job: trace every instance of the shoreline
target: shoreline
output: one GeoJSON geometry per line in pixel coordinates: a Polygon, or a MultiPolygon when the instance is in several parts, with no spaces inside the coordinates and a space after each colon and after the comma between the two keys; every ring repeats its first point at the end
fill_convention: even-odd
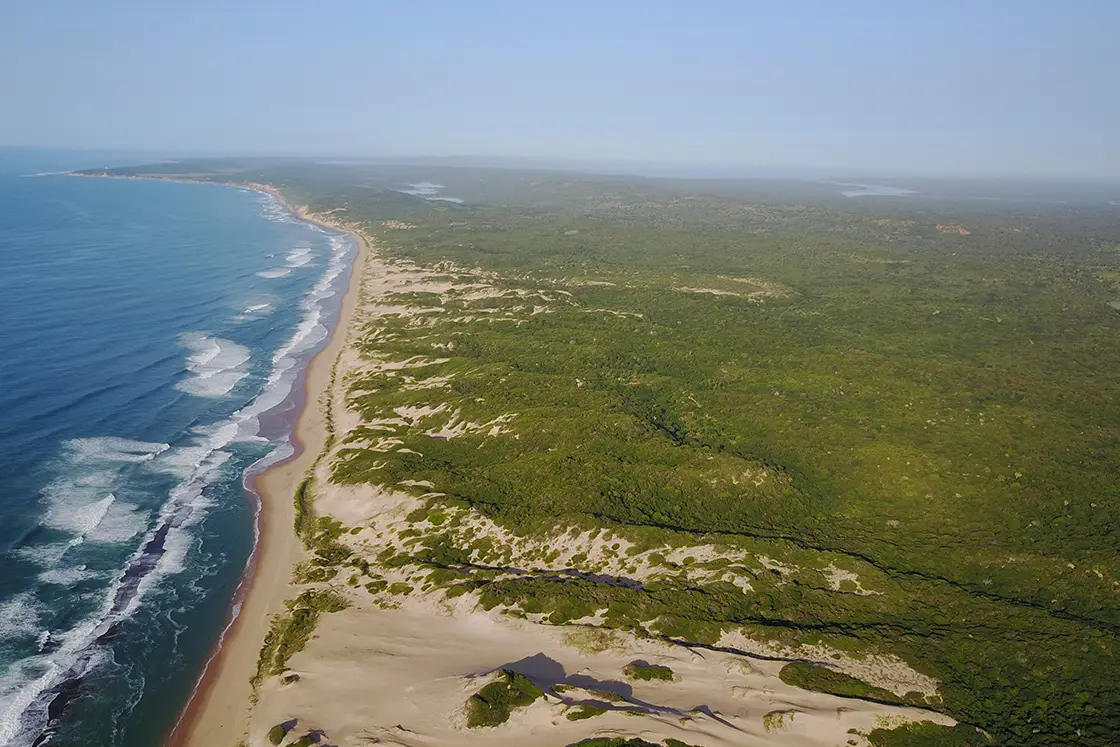
{"type": "Polygon", "coordinates": [[[176,177],[117,175],[109,173],[71,172],[59,174],[74,177],[149,180],[229,187],[270,194],[300,220],[346,234],[355,246],[346,286],[339,299],[338,312],[323,347],[312,356],[296,380],[289,395],[277,407],[289,406],[295,414],[289,441],[293,453],[257,472],[251,464],[242,477],[243,489],[256,499],[253,548],[227,609],[225,626],[211,647],[187,699],[161,743],[166,747],[211,747],[215,744],[231,744],[247,731],[254,698],[250,678],[255,671],[261,647],[273,616],[284,611],[293,567],[305,557],[304,547],[294,530],[293,492],[319,459],[329,433],[329,418],[322,403],[328,402],[336,362],[344,348],[360,292],[363,272],[371,252],[367,236],[351,225],[290,202],[275,185],[253,182],[226,182],[176,177]]]}
{"type": "Polygon", "coordinates": [[[243,480],[244,489],[257,498],[254,548],[229,606],[227,623],[213,646],[188,699],[163,743],[169,747],[209,746],[246,730],[253,689],[248,681],[255,670],[261,646],[273,615],[284,610],[292,567],[304,557],[304,549],[293,529],[294,509],[292,497],[297,486],[318,459],[329,432],[322,403],[332,384],[334,365],[345,344],[358,298],[362,273],[371,250],[364,235],[341,223],[323,219],[288,201],[274,186],[265,184],[211,182],[182,179],[160,180],[235,187],[270,193],[301,220],[348,234],[357,251],[349,267],[348,283],[340,298],[338,313],[324,346],[309,360],[287,399],[297,414],[289,439],[293,454],[255,473],[250,466],[243,480]]]}

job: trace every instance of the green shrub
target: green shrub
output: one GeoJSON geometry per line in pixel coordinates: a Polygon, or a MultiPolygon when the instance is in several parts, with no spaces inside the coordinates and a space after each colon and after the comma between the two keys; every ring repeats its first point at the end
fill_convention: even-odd
{"type": "Polygon", "coordinates": [[[306,542],[312,533],[314,520],[312,505],[313,497],[310,478],[305,478],[300,482],[295,491],[293,500],[295,509],[294,526],[295,533],[306,542]]]}
{"type": "Polygon", "coordinates": [[[310,640],[321,614],[340,611],[348,606],[346,599],[331,589],[309,589],[300,594],[296,599],[287,601],[288,614],[275,616],[271,622],[259,655],[257,669],[251,680],[254,687],[258,686],[265,677],[282,674],[286,669],[290,657],[304,648],[310,640]]]}
{"type": "Polygon", "coordinates": [[[273,745],[280,745],[288,733],[290,727],[283,723],[279,723],[272,727],[267,734],[268,741],[273,745]]]}
{"type": "Polygon", "coordinates": [[[894,729],[875,728],[867,737],[872,747],[981,747],[991,743],[985,736],[974,728],[963,724],[957,724],[951,727],[924,721],[905,724],[894,729]]]}
{"type": "Polygon", "coordinates": [[[498,679],[485,686],[468,700],[468,727],[472,728],[497,726],[508,721],[512,709],[527,706],[543,695],[543,691],[521,674],[508,670],[501,670],[498,679]]]}
{"type": "Polygon", "coordinates": [[[666,666],[660,665],[649,664],[643,661],[634,661],[624,667],[623,672],[629,679],[647,681],[652,680],[673,681],[674,675],[672,669],[666,666]]]}
{"type": "Polygon", "coordinates": [[[566,713],[566,718],[571,721],[585,720],[602,714],[607,712],[607,708],[591,705],[581,705],[573,708],[566,713]]]}
{"type": "Polygon", "coordinates": [[[904,699],[884,689],[873,686],[851,676],[822,666],[801,662],[792,662],[784,666],[779,673],[781,680],[787,684],[804,689],[849,697],[862,698],[894,703],[905,703],[904,699]]]}

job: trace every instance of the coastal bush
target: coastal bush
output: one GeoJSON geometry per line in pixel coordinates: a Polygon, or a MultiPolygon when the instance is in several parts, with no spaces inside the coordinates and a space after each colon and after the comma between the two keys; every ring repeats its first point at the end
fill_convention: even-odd
{"type": "Polygon", "coordinates": [[[982,747],[991,744],[991,740],[973,727],[961,724],[950,727],[927,721],[908,723],[893,729],[876,728],[867,735],[868,742],[874,747],[982,747]]]}
{"type": "Polygon", "coordinates": [[[313,529],[313,514],[312,505],[313,497],[310,478],[304,478],[298,485],[295,491],[293,500],[295,512],[294,523],[294,530],[297,536],[306,541],[313,529]]]}
{"type": "Polygon", "coordinates": [[[567,747],[663,747],[696,747],[675,739],[667,738],[661,744],[653,743],[636,737],[628,739],[624,737],[596,737],[582,740],[567,747]]]}
{"type": "Polygon", "coordinates": [[[674,673],[670,667],[661,665],[651,664],[639,660],[632,662],[624,667],[623,672],[629,679],[646,681],[653,680],[673,681],[674,677],[674,673]]]}
{"type": "Polygon", "coordinates": [[[291,727],[289,722],[274,725],[269,731],[267,735],[268,741],[273,745],[280,745],[283,741],[291,727]]]}
{"type": "Polygon", "coordinates": [[[566,713],[566,718],[571,721],[585,720],[602,714],[607,712],[608,708],[591,705],[581,705],[573,708],[566,713]]]}
{"type": "Polygon", "coordinates": [[[314,583],[323,583],[332,580],[338,573],[338,568],[324,567],[305,562],[301,562],[293,569],[292,580],[292,584],[302,585],[314,583]]]}
{"type": "Polygon", "coordinates": [[[256,672],[250,680],[255,689],[267,676],[282,674],[286,670],[290,657],[304,648],[310,640],[321,614],[340,611],[348,606],[348,602],[337,592],[327,589],[310,589],[303,592],[295,599],[286,602],[287,614],[275,616],[271,621],[260,652],[256,672]]]}
{"type": "Polygon", "coordinates": [[[784,730],[786,723],[786,716],[792,722],[795,715],[795,711],[771,711],[763,716],[763,724],[765,732],[779,731],[784,730]]]}
{"type": "Polygon", "coordinates": [[[914,698],[901,698],[887,690],[872,686],[858,679],[838,671],[821,666],[803,662],[791,662],[782,667],[779,673],[781,680],[787,684],[804,689],[848,697],[862,698],[891,703],[909,703],[922,706],[926,705],[925,700],[916,693],[914,698]]]}
{"type": "Polygon", "coordinates": [[[468,702],[468,727],[473,728],[498,726],[509,719],[511,710],[529,705],[539,698],[543,696],[543,691],[522,675],[510,670],[501,670],[496,680],[485,686],[472,696],[468,702]]]}

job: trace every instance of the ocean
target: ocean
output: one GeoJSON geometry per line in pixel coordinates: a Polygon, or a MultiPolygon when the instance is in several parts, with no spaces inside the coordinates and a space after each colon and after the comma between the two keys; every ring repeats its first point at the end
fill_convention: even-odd
{"type": "Polygon", "coordinates": [[[355,248],[346,235],[301,221],[270,195],[236,187],[28,173],[107,165],[84,156],[0,151],[0,454],[0,564],[0,745],[111,745],[151,747],[167,736],[229,618],[231,601],[254,544],[255,498],[244,487],[245,472],[287,457],[299,377],[312,354],[324,345],[345,288],[355,248]]]}

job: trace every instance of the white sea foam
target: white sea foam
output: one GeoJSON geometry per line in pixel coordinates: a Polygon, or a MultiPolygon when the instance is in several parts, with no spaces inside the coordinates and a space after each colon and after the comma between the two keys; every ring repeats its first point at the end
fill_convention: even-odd
{"type": "Polygon", "coordinates": [[[260,197],[259,201],[262,207],[261,214],[268,220],[274,222],[294,224],[300,222],[275,195],[267,192],[260,192],[260,197]]]}
{"type": "Polygon", "coordinates": [[[114,501],[108,505],[96,524],[84,534],[84,540],[89,542],[112,543],[120,543],[131,539],[143,532],[147,525],[149,517],[147,512],[136,508],[122,501],[114,501]]]}
{"type": "Polygon", "coordinates": [[[262,271],[256,273],[257,276],[266,279],[274,279],[284,277],[292,273],[291,268],[277,268],[268,270],[262,271]]]}
{"type": "Polygon", "coordinates": [[[95,616],[66,631],[56,634],[40,631],[40,653],[15,662],[0,678],[0,744],[22,747],[30,744],[40,735],[47,724],[49,701],[39,698],[42,694],[62,681],[83,675],[105,655],[90,648],[90,644],[113,623],[108,614],[112,601],[111,595],[103,604],[104,616],[95,616]],[[56,644],[49,652],[43,652],[48,642],[56,644]]]}
{"type": "Polygon", "coordinates": [[[157,454],[161,453],[169,448],[169,444],[137,441],[118,437],[93,437],[68,441],[67,445],[70,451],[78,458],[85,461],[130,462],[142,462],[149,461],[157,454]]]}
{"type": "Polygon", "coordinates": [[[248,365],[251,355],[248,348],[228,340],[208,336],[201,333],[188,333],[180,337],[180,342],[191,351],[187,359],[187,368],[193,376],[178,383],[175,388],[193,395],[212,398],[226,396],[248,373],[248,365]]]}
{"type": "MultiPolygon", "coordinates": [[[[79,582],[102,576],[102,574],[88,570],[86,566],[81,565],[68,568],[58,568],[38,573],[38,578],[41,583],[65,586],[70,586],[79,582]]],[[[40,638],[49,639],[49,631],[41,631],[40,638]]]]}
{"type": "Polygon", "coordinates": [[[307,246],[297,246],[290,251],[286,258],[286,266],[296,268],[304,266],[311,262],[313,258],[311,251],[311,247],[307,246]]]}
{"type": "Polygon", "coordinates": [[[249,314],[267,314],[272,312],[275,308],[269,303],[251,304],[245,308],[244,313],[249,314]]]}
{"type": "Polygon", "coordinates": [[[56,562],[67,549],[86,540],[98,542],[117,542],[126,540],[143,530],[147,518],[126,504],[118,502],[115,492],[123,482],[128,466],[148,463],[169,449],[169,444],[145,442],[115,437],[96,437],[70,440],[63,445],[59,477],[47,484],[40,492],[47,509],[42,524],[72,535],[71,541],[59,547],[50,545],[33,548],[41,554],[36,560],[49,563],[56,562]]]}
{"type": "Polygon", "coordinates": [[[38,601],[31,592],[23,592],[13,596],[0,604],[0,638],[7,640],[19,638],[37,636],[42,633],[39,620],[40,616],[40,609],[38,601]]]}
{"type": "Polygon", "coordinates": [[[116,480],[116,473],[103,472],[73,480],[54,481],[43,490],[50,506],[42,523],[52,528],[73,533],[79,541],[102,521],[116,497],[110,491],[104,498],[96,499],[96,495],[103,490],[109,490],[116,480]],[[87,503],[82,500],[87,497],[94,499],[87,503]]]}

